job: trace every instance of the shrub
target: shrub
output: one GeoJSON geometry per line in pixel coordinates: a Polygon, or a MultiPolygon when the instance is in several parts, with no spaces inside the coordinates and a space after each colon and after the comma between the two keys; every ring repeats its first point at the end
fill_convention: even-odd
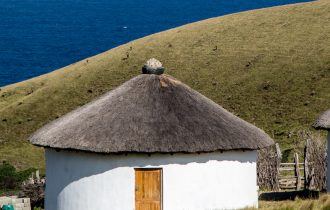
{"type": "Polygon", "coordinates": [[[31,168],[18,172],[17,172],[15,167],[12,165],[4,161],[0,166],[0,187],[3,189],[16,189],[19,185],[22,182],[28,179],[31,174],[37,170],[33,168],[31,168]]]}
{"type": "Polygon", "coordinates": [[[36,172],[37,169],[33,168],[29,168],[29,169],[24,170],[16,173],[16,177],[18,182],[22,182],[26,180],[30,177],[32,173],[36,172]]]}
{"type": "Polygon", "coordinates": [[[2,165],[0,165],[0,186],[5,189],[12,189],[16,188],[16,171],[15,167],[4,161],[2,165]]]}

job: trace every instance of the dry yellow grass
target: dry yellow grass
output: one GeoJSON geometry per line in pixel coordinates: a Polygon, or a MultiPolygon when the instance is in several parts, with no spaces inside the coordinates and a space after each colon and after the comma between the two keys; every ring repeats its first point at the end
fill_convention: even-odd
{"type": "MultiPolygon", "coordinates": [[[[307,199],[301,200],[303,199],[297,199],[293,201],[260,201],[258,210],[330,210],[330,195],[326,194],[322,194],[319,199],[311,200],[313,199],[307,199]]],[[[252,208],[248,208],[244,210],[257,210],[253,208],[252,208]]]]}

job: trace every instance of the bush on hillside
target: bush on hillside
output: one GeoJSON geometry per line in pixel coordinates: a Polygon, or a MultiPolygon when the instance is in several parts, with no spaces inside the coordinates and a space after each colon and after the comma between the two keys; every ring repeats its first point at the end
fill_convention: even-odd
{"type": "Polygon", "coordinates": [[[29,168],[29,169],[17,172],[15,167],[9,163],[8,163],[4,161],[0,166],[0,188],[3,189],[16,189],[20,184],[22,182],[26,180],[31,176],[32,172],[34,172],[37,170],[33,168],[29,168]]]}
{"type": "Polygon", "coordinates": [[[16,177],[18,182],[22,182],[26,180],[30,177],[32,173],[36,172],[36,169],[34,168],[30,168],[22,171],[20,171],[16,173],[16,177]]]}
{"type": "Polygon", "coordinates": [[[12,189],[16,188],[16,171],[15,167],[9,164],[10,163],[3,162],[2,166],[1,164],[0,167],[0,187],[4,189],[12,189]]]}

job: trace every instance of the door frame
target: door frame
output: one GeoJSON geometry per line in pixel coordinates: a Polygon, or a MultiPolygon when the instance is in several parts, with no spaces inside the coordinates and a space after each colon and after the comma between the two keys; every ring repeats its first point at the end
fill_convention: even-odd
{"type": "MultiPolygon", "coordinates": [[[[135,190],[136,184],[135,177],[136,173],[135,172],[138,171],[144,171],[159,170],[160,172],[160,209],[163,210],[163,168],[159,167],[151,167],[147,168],[138,167],[134,168],[134,187],[135,190]]],[[[134,206],[135,204],[136,206],[135,192],[134,190],[134,206]]]]}

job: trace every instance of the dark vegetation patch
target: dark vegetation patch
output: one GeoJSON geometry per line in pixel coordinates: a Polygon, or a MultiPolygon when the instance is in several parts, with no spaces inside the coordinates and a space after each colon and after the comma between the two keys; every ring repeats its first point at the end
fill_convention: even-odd
{"type": "Polygon", "coordinates": [[[4,194],[7,190],[8,192],[12,191],[19,190],[21,183],[26,180],[30,177],[32,173],[36,171],[36,169],[32,168],[30,168],[25,170],[17,171],[15,167],[7,162],[3,162],[0,166],[0,188],[4,194]]]}

